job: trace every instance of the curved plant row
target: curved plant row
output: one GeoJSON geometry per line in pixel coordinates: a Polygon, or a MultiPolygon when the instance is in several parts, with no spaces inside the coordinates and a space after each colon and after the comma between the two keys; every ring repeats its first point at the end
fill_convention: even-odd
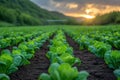
{"type": "Polygon", "coordinates": [[[16,45],[21,42],[26,41],[27,41],[36,37],[40,35],[41,33],[42,35],[42,31],[38,32],[35,32],[31,34],[32,33],[26,34],[24,36],[24,33],[14,34],[9,37],[1,39],[0,40],[0,48],[3,49],[9,46],[13,46],[16,45]]]}
{"type": "Polygon", "coordinates": [[[7,75],[11,75],[9,74],[13,73],[18,70],[18,67],[24,65],[30,64],[29,60],[33,57],[34,57],[35,53],[35,50],[40,48],[43,44],[49,37],[50,36],[52,35],[52,32],[46,32],[48,33],[44,33],[42,34],[38,37],[32,40],[30,40],[27,42],[22,42],[21,45],[20,43],[18,47],[14,47],[14,48],[11,53],[9,50],[6,50],[2,51],[1,55],[0,53],[0,80],[10,80],[9,76],[7,75]]]}
{"type": "Polygon", "coordinates": [[[8,38],[9,37],[14,37],[21,36],[26,32],[15,32],[17,31],[12,32],[8,31],[9,32],[5,31],[2,35],[0,32],[0,39],[8,38]]]}
{"type": "Polygon", "coordinates": [[[79,44],[80,48],[80,50],[82,50],[86,49],[94,54],[99,57],[103,58],[108,66],[111,68],[113,68],[115,70],[114,73],[118,79],[119,80],[120,80],[120,51],[118,50],[112,50],[112,46],[106,43],[98,41],[92,38],[87,37],[89,36],[83,35],[78,35],[78,34],[74,32],[68,31],[68,34],[79,44]]]}
{"type": "Polygon", "coordinates": [[[81,62],[79,58],[77,58],[73,55],[73,51],[72,46],[71,48],[67,42],[66,43],[66,38],[63,32],[64,31],[59,30],[58,29],[57,34],[53,40],[52,39],[50,46],[49,44],[49,49],[50,49],[48,53],[46,55],[48,59],[49,59],[51,64],[48,70],[48,74],[46,73],[42,73],[39,78],[39,80],[87,80],[87,77],[90,75],[85,71],[78,72],[77,68],[72,66],[75,66],[73,65],[77,63],[79,66],[81,62]]]}
{"type": "Polygon", "coordinates": [[[93,31],[95,32],[88,33],[87,36],[96,40],[109,44],[113,47],[117,48],[115,49],[120,49],[120,33],[117,31],[113,32],[107,31],[102,33],[98,31],[93,31]]]}

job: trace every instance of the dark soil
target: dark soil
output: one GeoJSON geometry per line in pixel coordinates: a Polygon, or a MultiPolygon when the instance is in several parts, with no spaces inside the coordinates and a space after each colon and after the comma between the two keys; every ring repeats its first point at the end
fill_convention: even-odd
{"type": "Polygon", "coordinates": [[[0,47],[0,55],[2,50],[0,47]]]}
{"type": "MultiPolygon", "coordinates": [[[[10,76],[11,80],[38,80],[39,75],[42,73],[47,73],[48,68],[50,64],[50,63],[46,56],[45,55],[49,49],[48,50],[49,41],[47,40],[39,50],[37,50],[34,58],[30,60],[31,64],[29,65],[20,67],[18,71],[10,76]]],[[[50,39],[54,37],[52,35],[52,37],[50,39]]]]}
{"type": "Polygon", "coordinates": [[[87,51],[88,50],[80,51],[79,49],[79,45],[75,42],[70,37],[66,35],[66,38],[71,47],[73,47],[74,53],[75,56],[81,59],[82,62],[80,66],[77,66],[77,67],[79,71],[84,70],[88,71],[90,75],[88,78],[88,80],[117,80],[113,73],[113,70],[109,68],[108,67],[105,63],[104,60],[97,57],[93,54],[87,51]]]}
{"type": "Polygon", "coordinates": [[[112,46],[112,50],[120,50],[120,49],[118,49],[112,46]]]}

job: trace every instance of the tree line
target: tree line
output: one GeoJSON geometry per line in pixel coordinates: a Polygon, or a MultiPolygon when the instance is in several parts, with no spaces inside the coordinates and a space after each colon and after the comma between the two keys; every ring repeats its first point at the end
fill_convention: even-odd
{"type": "Polygon", "coordinates": [[[84,23],[84,24],[93,25],[101,25],[114,24],[120,24],[120,11],[115,11],[101,15],[97,15],[94,19],[90,20],[86,20],[84,23]]]}

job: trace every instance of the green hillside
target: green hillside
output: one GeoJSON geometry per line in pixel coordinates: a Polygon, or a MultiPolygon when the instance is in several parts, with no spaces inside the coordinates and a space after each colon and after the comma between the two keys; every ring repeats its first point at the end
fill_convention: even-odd
{"type": "Polygon", "coordinates": [[[46,24],[50,24],[46,21],[49,20],[56,20],[67,19],[69,18],[60,13],[56,12],[49,11],[41,8],[29,0],[0,0],[0,22],[6,22],[11,23],[17,25],[35,25],[46,24]]]}

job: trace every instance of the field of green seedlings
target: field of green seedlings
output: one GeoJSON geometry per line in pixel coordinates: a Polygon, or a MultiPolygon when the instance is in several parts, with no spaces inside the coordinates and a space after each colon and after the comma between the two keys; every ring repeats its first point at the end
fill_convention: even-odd
{"type": "Polygon", "coordinates": [[[88,26],[66,26],[60,25],[58,26],[46,26],[40,27],[42,26],[26,27],[8,27],[0,28],[0,80],[120,80],[120,25],[98,26],[92,26],[94,27],[88,26]]]}

